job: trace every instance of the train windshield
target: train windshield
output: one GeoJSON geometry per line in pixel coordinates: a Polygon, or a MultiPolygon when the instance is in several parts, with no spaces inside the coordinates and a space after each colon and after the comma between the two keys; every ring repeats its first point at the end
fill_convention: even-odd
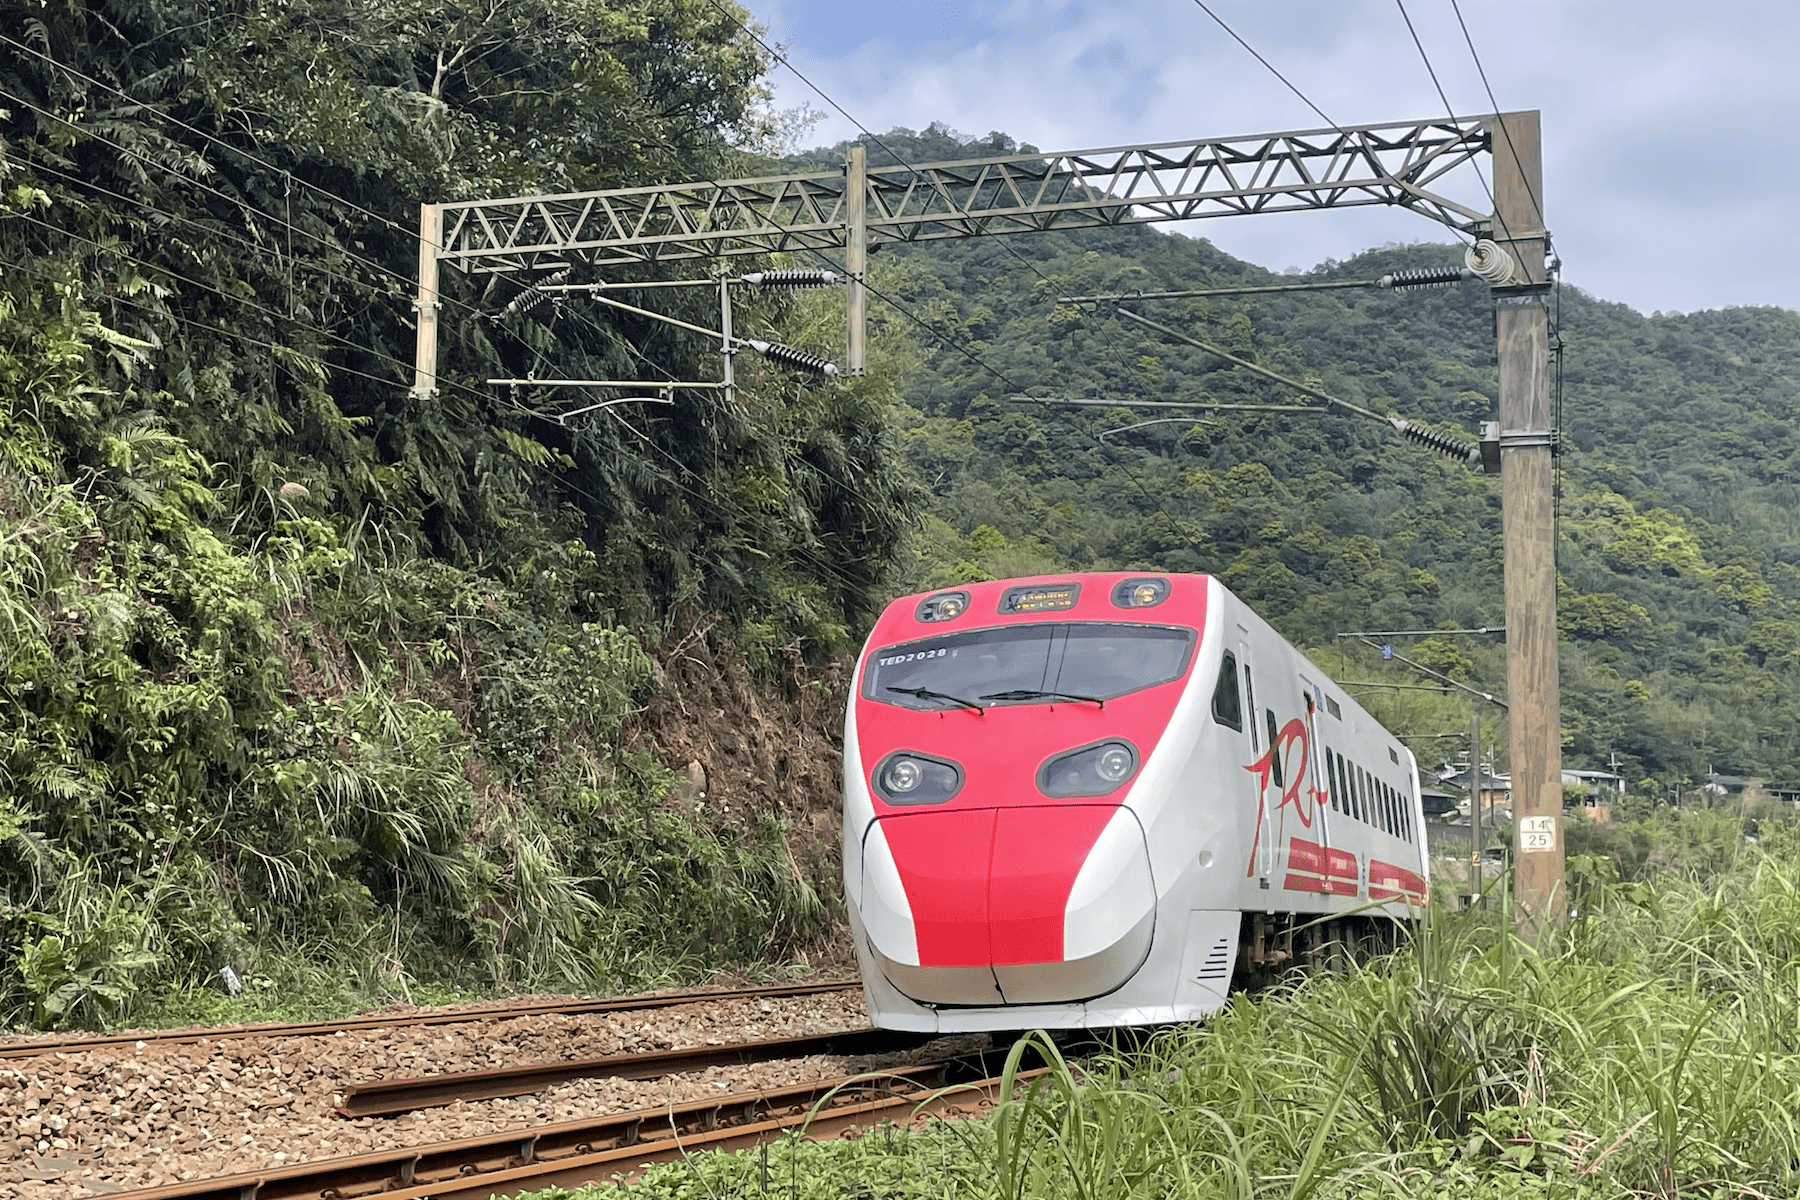
{"type": "Polygon", "coordinates": [[[1081,700],[1102,701],[1181,678],[1188,668],[1196,638],[1195,630],[1172,627],[1101,623],[1042,623],[965,631],[886,647],[870,655],[861,689],[865,698],[918,709],[1081,700]]]}

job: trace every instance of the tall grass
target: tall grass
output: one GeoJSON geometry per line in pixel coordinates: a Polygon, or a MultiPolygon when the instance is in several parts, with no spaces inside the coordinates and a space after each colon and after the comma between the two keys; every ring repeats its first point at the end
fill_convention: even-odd
{"type": "Polygon", "coordinates": [[[1242,998],[1207,1023],[1162,1032],[1140,1048],[1069,1062],[1043,1033],[1014,1046],[1007,1071],[1044,1057],[1052,1066],[985,1120],[867,1138],[853,1147],[782,1146],[766,1190],[747,1164],[720,1155],[653,1171],[641,1189],[655,1195],[977,1196],[1006,1200],[1123,1200],[1128,1197],[1336,1198],[1793,1196],[1800,1193],[1800,1030],[1800,838],[1765,827],[1762,845],[1745,847],[1715,872],[1669,868],[1647,885],[1589,879],[1582,916],[1533,945],[1511,936],[1499,912],[1433,913],[1418,936],[1387,959],[1242,998]]]}

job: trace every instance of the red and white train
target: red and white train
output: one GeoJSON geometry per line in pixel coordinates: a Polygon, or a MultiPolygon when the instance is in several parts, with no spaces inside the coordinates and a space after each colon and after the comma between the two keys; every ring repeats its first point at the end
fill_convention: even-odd
{"type": "Polygon", "coordinates": [[[1221,1008],[1234,976],[1256,976],[1345,942],[1389,935],[1428,902],[1424,833],[1414,756],[1223,585],[1210,576],[1108,573],[983,582],[894,601],[879,618],[864,650],[846,720],[843,825],[846,894],[869,1012],[879,1027],[940,1032],[1125,1026],[1191,1020],[1221,1008]]]}

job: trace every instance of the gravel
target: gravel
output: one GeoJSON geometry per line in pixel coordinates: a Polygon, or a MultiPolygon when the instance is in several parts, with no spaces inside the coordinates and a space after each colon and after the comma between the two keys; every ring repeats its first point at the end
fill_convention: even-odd
{"type": "Polygon", "coordinates": [[[669,1008],[582,1015],[545,1015],[451,1025],[388,1028],[320,1036],[271,1038],[245,1035],[171,1046],[142,1042],[0,1062],[0,1200],[65,1200],[407,1145],[417,1145],[840,1075],[917,1058],[916,1054],[867,1058],[821,1057],[718,1068],[646,1082],[611,1079],[576,1080],[532,1095],[448,1106],[391,1117],[345,1119],[334,1114],[334,1096],[351,1083],[752,1040],[798,1037],[865,1027],[868,1023],[858,990],[799,997],[695,1002],[669,1008]]]}

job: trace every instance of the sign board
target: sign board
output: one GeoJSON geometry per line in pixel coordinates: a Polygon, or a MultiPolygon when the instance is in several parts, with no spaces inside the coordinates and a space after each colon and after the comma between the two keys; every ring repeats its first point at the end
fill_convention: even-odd
{"type": "Polygon", "coordinates": [[[1555,850],[1556,838],[1555,817],[1551,815],[1537,816],[1520,816],[1517,827],[1518,847],[1521,852],[1550,851],[1555,850]]]}

